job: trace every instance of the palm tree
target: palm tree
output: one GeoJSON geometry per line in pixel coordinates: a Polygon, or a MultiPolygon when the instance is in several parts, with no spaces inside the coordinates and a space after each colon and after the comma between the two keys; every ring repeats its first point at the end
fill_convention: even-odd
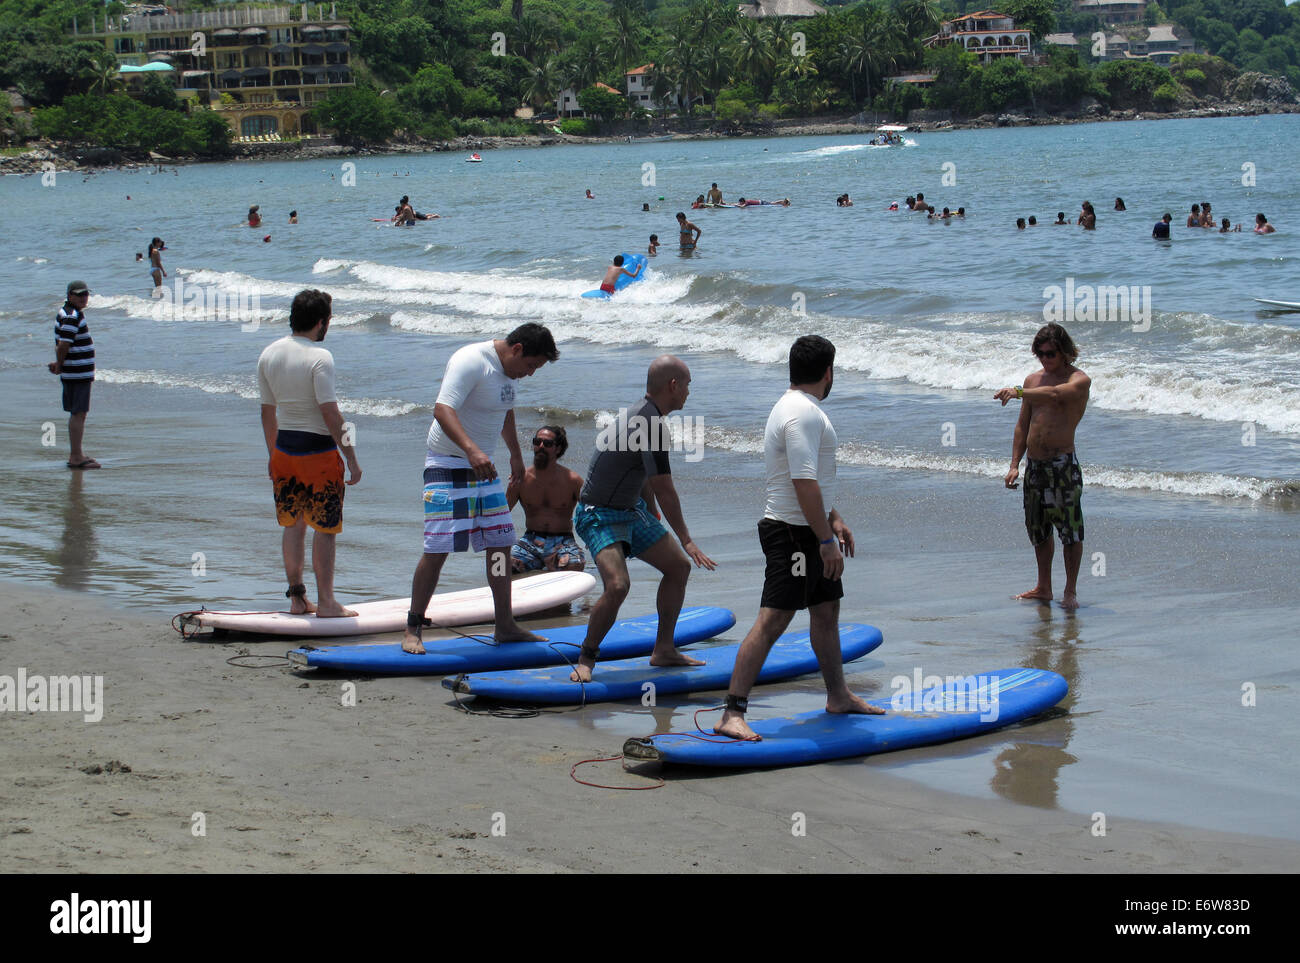
{"type": "Polygon", "coordinates": [[[730,55],[721,47],[715,44],[704,47],[700,60],[703,86],[708,100],[715,105],[719,91],[730,82],[732,66],[730,55]]]}
{"type": "Polygon", "coordinates": [[[670,36],[671,46],[666,57],[665,70],[672,79],[674,86],[681,91],[681,97],[689,114],[692,109],[693,96],[704,87],[704,69],[701,53],[691,39],[683,31],[670,36]]]}
{"type": "Polygon", "coordinates": [[[771,83],[771,72],[776,62],[776,57],[771,45],[769,32],[763,29],[759,21],[743,18],[738,23],[738,33],[732,51],[735,68],[734,73],[752,83],[765,100],[770,93],[771,83]]]}
{"type": "Polygon", "coordinates": [[[940,6],[937,0],[896,0],[894,12],[906,31],[907,36],[913,40],[923,40],[937,32],[942,18],[940,6]]]}
{"type": "Polygon", "coordinates": [[[640,44],[638,38],[639,25],[631,8],[623,6],[614,9],[613,32],[608,41],[609,49],[620,69],[620,75],[625,76],[630,62],[640,54],[640,44]]]}
{"type": "Polygon", "coordinates": [[[89,66],[87,77],[89,82],[88,89],[91,93],[96,92],[106,96],[122,86],[122,80],[117,60],[106,52],[95,55],[89,66]]]}
{"type": "Polygon", "coordinates": [[[560,64],[554,57],[548,57],[541,65],[531,66],[524,90],[525,99],[535,108],[554,102],[559,91],[563,85],[560,64]]]}

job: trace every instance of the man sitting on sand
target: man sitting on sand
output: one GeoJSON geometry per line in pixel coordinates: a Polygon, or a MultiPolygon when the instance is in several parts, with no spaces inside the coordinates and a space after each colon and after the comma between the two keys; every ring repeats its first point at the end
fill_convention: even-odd
{"type": "Polygon", "coordinates": [[[613,260],[612,266],[608,268],[600,287],[601,292],[612,294],[617,291],[615,283],[621,275],[626,275],[631,278],[637,278],[644,265],[639,263],[635,271],[629,271],[623,267],[624,259],[622,255],[617,255],[613,260]]]}
{"type": "Polygon", "coordinates": [[[855,547],[853,534],[833,506],[837,434],[821,407],[833,384],[834,344],[817,335],[798,338],[789,351],[789,386],[768,415],[764,446],[767,483],[766,507],[757,532],[767,562],[758,618],[740,645],[728,690],[726,710],[714,732],[746,741],[759,739],[746,722],[747,698],[772,647],[799,610],[809,610],[810,640],[827,688],[827,712],[874,714],[884,713],[850,692],[844,678],[838,624],[845,554],[852,558],[855,547]]]}
{"type": "Polygon", "coordinates": [[[1075,431],[1085,411],[1092,383],[1086,374],[1074,366],[1078,351],[1064,327],[1051,323],[1040,328],[1032,342],[1032,350],[1043,367],[1027,377],[1023,386],[1003,388],[993,396],[1005,406],[1013,398],[1022,400],[1022,410],[1014,430],[1011,466],[1004,479],[1007,489],[1017,488],[1020,459],[1028,454],[1024,483],[1025,525],[1036,556],[1039,577],[1035,587],[1015,598],[1049,601],[1053,598],[1051,576],[1054,547],[1050,534],[1054,526],[1062,543],[1067,580],[1061,606],[1071,610],[1077,608],[1077,579],[1083,552],[1084,527],[1080,505],[1083,481],[1075,450],[1075,431]]]}
{"type": "Polygon", "coordinates": [[[572,517],[584,480],[575,472],[559,465],[559,460],[568,449],[567,436],[563,426],[543,426],[534,433],[532,441],[534,464],[526,470],[521,481],[511,480],[506,490],[507,503],[512,510],[516,503],[523,504],[527,529],[512,550],[512,568],[515,573],[534,571],[581,571],[585,566],[585,555],[573,536],[572,517]]]}
{"type": "Polygon", "coordinates": [[[716,564],[696,546],[687,528],[669,467],[670,436],[662,417],[683,408],[690,391],[690,371],[684,362],[669,354],[653,360],[647,373],[646,394],[636,409],[621,409],[614,423],[600,433],[574,516],[574,527],[596,562],[604,590],[591,610],[587,632],[571,681],[590,682],[601,643],[613,625],[630,587],[627,557],[639,558],[663,573],[657,597],[658,629],[649,664],[659,666],[703,664],[679,652],[673,643],[692,563],[713,570],[716,564]],[[681,545],[672,540],[654,510],[656,500],[681,545]]]}

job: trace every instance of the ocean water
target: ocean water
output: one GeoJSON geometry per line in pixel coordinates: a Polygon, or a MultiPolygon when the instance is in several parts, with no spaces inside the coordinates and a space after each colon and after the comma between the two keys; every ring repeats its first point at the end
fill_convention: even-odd
{"type": "MultiPolygon", "coordinates": [[[[196,165],[180,168],[0,179],[0,435],[3,439],[0,575],[90,590],[161,614],[199,603],[270,607],[283,597],[257,408],[255,360],[285,329],[290,298],[305,286],[330,291],[336,314],[327,339],[366,475],[349,493],[338,588],[345,598],[405,595],[418,550],[421,449],[445,360],[456,347],[537,320],[553,330],[563,357],[521,385],[518,419],[523,437],[544,419],[569,426],[572,467],[582,470],[603,416],[640,398],[646,364],[664,350],[684,356],[695,377],[686,414],[700,417],[706,446],[699,462],[675,461],[692,527],[707,552],[727,563],[704,600],[734,605],[744,631],[761,577],[751,525],[761,508],[761,440],[766,413],[784,385],[786,352],[795,335],[820,332],[839,347],[829,412],[840,434],[841,496],[864,518],[864,558],[844,614],[883,627],[882,672],[996,669],[1020,659],[1064,666],[1081,693],[1047,753],[1091,790],[1104,785],[1128,814],[1242,830],[1241,810],[1199,809],[1190,800],[1250,779],[1249,829],[1296,838],[1297,768],[1279,748],[1296,738],[1292,570],[1300,524],[1300,314],[1266,310],[1254,297],[1300,301],[1300,240],[1291,218],[1299,188],[1300,118],[1274,116],[915,134],[914,147],[869,148],[866,136],[667,142],[491,151],[476,165],[456,154],[196,165]],[[1087,481],[1084,610],[1069,622],[1005,600],[1032,583],[1032,557],[1019,525],[1019,497],[1001,491],[1017,410],[991,398],[1035,369],[1029,343],[1055,302],[1094,386],[1077,442],[1087,481]],[[58,385],[43,367],[52,356],[52,317],[71,278],[87,280],[99,371],[85,445],[106,470],[67,478],[58,385]],[[1205,678],[1170,671],[1169,659],[1213,668],[1217,698],[1231,704],[1238,683],[1268,676],[1271,708],[1223,724],[1237,763],[1207,762],[1170,725],[1127,739],[1141,695],[1180,682],[1171,719],[1199,723],[1205,678]],[[652,232],[663,244],[647,278],[608,303],[581,299],[616,252],[643,251],[652,232]],[[791,198],[791,207],[689,211],[689,201],[716,181],[726,197],[791,198]],[[140,253],[154,234],[165,238],[169,299],[155,300],[140,253]],[[1182,227],[1189,206],[1206,200],[1246,230],[1228,235],[1182,227]],[[937,208],[965,206],[966,219],[938,223],[888,205],[920,190],[937,208]],[[442,218],[401,229],[379,223],[403,194],[442,218]],[[704,232],[696,252],[678,253],[673,214],[682,209],[704,232]],[[1049,225],[1058,210],[1073,218],[1086,198],[1098,209],[1098,231],[1049,225]],[[1150,227],[1167,210],[1175,216],[1172,242],[1153,242],[1150,227]],[[1271,237],[1249,232],[1259,210],[1279,227],[1271,237]],[[237,226],[254,203],[266,219],[258,230],[237,226]],[[1097,577],[1096,547],[1102,546],[1113,572],[1097,577]],[[1161,659],[1135,658],[1132,645],[1158,647],[1161,659]],[[1017,232],[1014,219],[1034,214],[1041,225],[1017,232]]],[[[1017,796],[994,741],[984,753],[930,751],[929,765],[880,762],[943,786],[1017,796]]],[[[479,584],[481,564],[447,570],[446,588],[479,584]]],[[[1099,804],[1062,787],[1054,802],[1090,813],[1099,804]]]]}

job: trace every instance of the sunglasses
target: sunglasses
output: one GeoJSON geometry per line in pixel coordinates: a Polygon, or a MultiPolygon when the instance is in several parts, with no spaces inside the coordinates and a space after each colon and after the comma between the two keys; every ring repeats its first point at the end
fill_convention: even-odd
{"type": "Polygon", "coordinates": [[[540,446],[547,448],[551,448],[556,447],[557,443],[556,440],[550,439],[541,439],[535,437],[532,441],[533,447],[540,446]]]}
{"type": "Polygon", "coordinates": [[[1056,357],[1059,351],[1055,350],[1042,350],[1035,352],[1036,356],[1043,359],[1052,359],[1056,357]]]}

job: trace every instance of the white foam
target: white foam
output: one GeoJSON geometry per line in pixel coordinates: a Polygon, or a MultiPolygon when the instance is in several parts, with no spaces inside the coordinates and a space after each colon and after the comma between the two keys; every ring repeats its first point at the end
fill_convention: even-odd
{"type": "MultiPolygon", "coordinates": [[[[141,384],[164,388],[196,390],[211,394],[232,394],[246,400],[260,400],[260,392],[253,378],[215,379],[174,375],[152,370],[110,369],[98,368],[96,378],[110,384],[141,384]]],[[[428,406],[396,399],[354,399],[339,397],[339,411],[349,414],[377,417],[397,417],[420,411],[432,411],[428,406]]]]}
{"type": "MultiPolygon", "coordinates": [[[[1085,468],[1087,484],[1123,490],[1136,490],[1195,496],[1212,496],[1258,500],[1278,493],[1287,487],[1283,482],[1255,477],[1198,472],[1154,472],[1089,465],[1085,468]]],[[[836,457],[839,463],[869,467],[958,473],[1001,480],[1006,474],[1006,460],[965,455],[889,450],[875,446],[849,443],[839,446],[836,457]]],[[[762,455],[763,436],[730,429],[712,428],[705,432],[705,445],[738,453],[762,455]]]]}

